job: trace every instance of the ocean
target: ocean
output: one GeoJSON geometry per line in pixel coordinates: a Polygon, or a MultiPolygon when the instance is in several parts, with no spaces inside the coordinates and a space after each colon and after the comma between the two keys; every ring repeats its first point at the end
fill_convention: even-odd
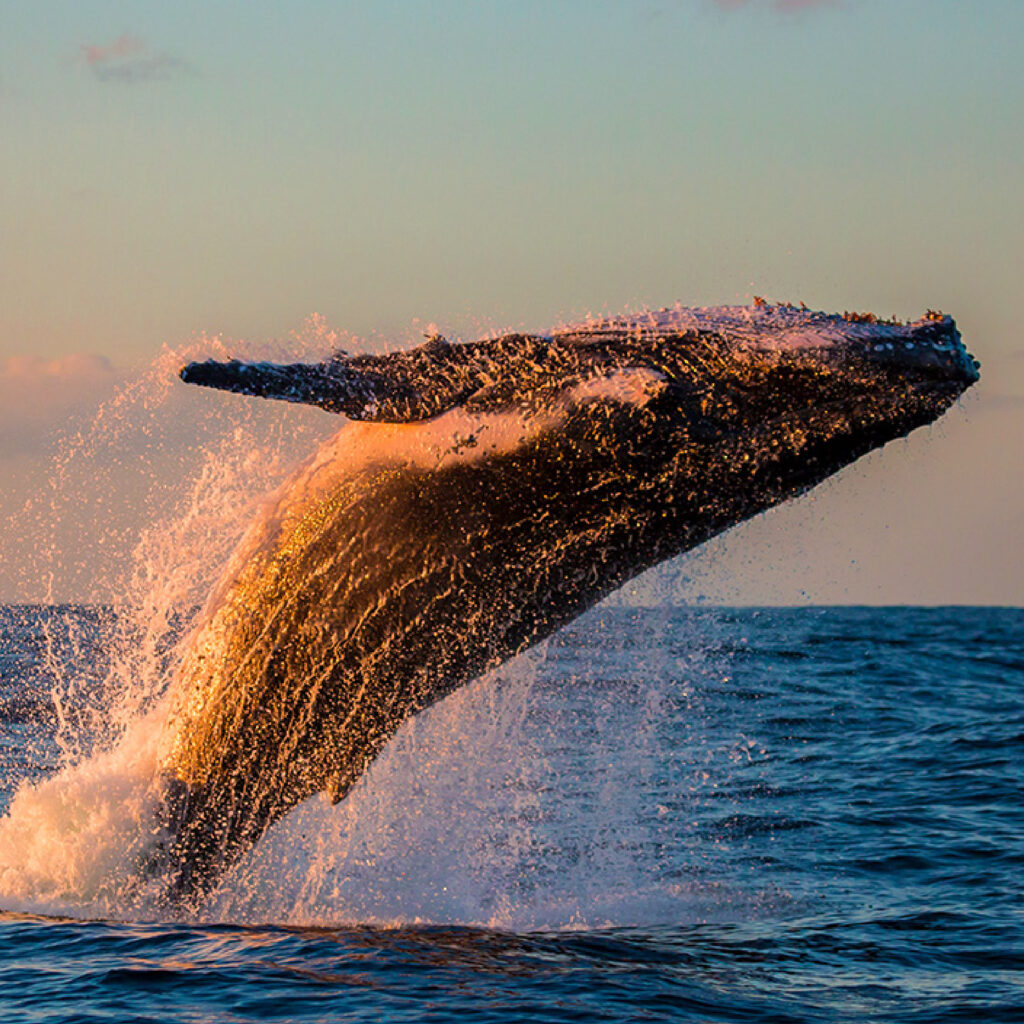
{"type": "Polygon", "coordinates": [[[993,608],[863,608],[737,609],[665,605],[648,608],[599,607],[531,653],[446,699],[405,726],[349,796],[335,807],[316,796],[275,826],[195,916],[169,921],[126,882],[139,826],[137,779],[106,747],[145,730],[152,704],[110,688],[111,638],[129,636],[111,609],[69,606],[0,608],[0,748],[4,818],[0,834],[0,1021],[90,1021],[552,1021],[853,1022],[1024,1021],[1024,610],[993,608]]]}

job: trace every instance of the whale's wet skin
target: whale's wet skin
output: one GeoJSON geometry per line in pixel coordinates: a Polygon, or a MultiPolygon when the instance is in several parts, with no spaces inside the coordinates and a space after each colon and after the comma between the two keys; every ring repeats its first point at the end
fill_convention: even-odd
{"type": "Polygon", "coordinates": [[[404,720],[555,631],[636,575],[758,512],[808,489],[864,453],[935,419],[978,377],[952,320],[934,313],[907,325],[760,305],[750,308],[676,309],[567,327],[546,335],[514,335],[455,346],[435,337],[413,352],[334,358],[318,365],[197,363],[181,371],[185,381],[324,407],[352,420],[281,487],[244,541],[213,595],[172,688],[173,714],[161,743],[159,781],[162,841],[139,861],[172,903],[193,904],[289,809],[319,790],[341,800],[404,720]]]}

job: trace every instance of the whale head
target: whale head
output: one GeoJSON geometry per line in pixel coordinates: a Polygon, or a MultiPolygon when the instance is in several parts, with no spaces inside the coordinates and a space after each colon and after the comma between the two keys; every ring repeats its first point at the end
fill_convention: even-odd
{"type": "Polygon", "coordinates": [[[978,378],[978,364],[965,349],[953,318],[930,311],[914,322],[883,321],[870,314],[829,315],[790,307],[763,304],[750,307],[720,307],[704,310],[676,308],[636,317],[601,321],[565,329],[555,336],[586,346],[615,340],[625,355],[632,345],[636,361],[662,370],[681,398],[710,429],[763,433],[784,425],[801,423],[815,430],[843,432],[850,423],[904,433],[937,417],[978,378]]]}
{"type": "Polygon", "coordinates": [[[661,387],[648,383],[646,409],[652,413],[650,449],[660,451],[666,484],[660,495],[667,502],[685,501],[688,514],[715,512],[716,528],[806,489],[868,451],[936,419],[978,378],[978,364],[965,348],[953,318],[931,311],[913,322],[884,321],[868,314],[833,315],[761,303],[751,307],[675,308],[630,317],[596,320],[564,328],[551,335],[557,342],[573,346],[596,373],[623,372],[625,367],[656,376],[661,387]]]}

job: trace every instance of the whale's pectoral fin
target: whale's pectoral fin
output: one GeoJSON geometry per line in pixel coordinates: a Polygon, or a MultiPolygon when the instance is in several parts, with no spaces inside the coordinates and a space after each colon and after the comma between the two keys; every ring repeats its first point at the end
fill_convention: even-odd
{"type": "Polygon", "coordinates": [[[394,376],[363,367],[355,368],[336,358],[317,364],[277,364],[265,362],[218,361],[192,362],[181,368],[180,377],[185,382],[232,392],[316,406],[351,419],[402,422],[421,419],[432,413],[431,404],[413,385],[394,376]]]}
{"type": "Polygon", "coordinates": [[[191,362],[179,371],[183,381],[243,394],[313,405],[355,420],[397,423],[420,421],[437,416],[477,395],[473,408],[479,411],[506,406],[547,381],[553,372],[548,362],[550,340],[540,336],[513,334],[476,344],[451,345],[440,335],[433,332],[421,346],[411,350],[350,356],[341,350],[320,363],[277,364],[268,362],[215,361],[191,362]]]}

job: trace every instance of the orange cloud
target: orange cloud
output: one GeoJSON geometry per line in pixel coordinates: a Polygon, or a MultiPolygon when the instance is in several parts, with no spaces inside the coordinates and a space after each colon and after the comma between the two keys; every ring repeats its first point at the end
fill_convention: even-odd
{"type": "Polygon", "coordinates": [[[82,60],[100,80],[133,83],[166,77],[175,71],[184,68],[183,62],[162,51],[153,51],[143,39],[126,32],[109,44],[82,44],[81,49],[82,60]]]}
{"type": "Polygon", "coordinates": [[[86,44],[82,46],[83,57],[87,64],[94,65],[107,63],[143,52],[146,48],[145,43],[137,37],[128,34],[124,34],[113,42],[107,45],[86,44]]]}
{"type": "Polygon", "coordinates": [[[119,377],[107,358],[102,356],[77,353],[54,359],[35,356],[12,356],[0,365],[0,459],[43,451],[53,434],[69,426],[76,417],[93,408],[110,393],[119,377]]]}

